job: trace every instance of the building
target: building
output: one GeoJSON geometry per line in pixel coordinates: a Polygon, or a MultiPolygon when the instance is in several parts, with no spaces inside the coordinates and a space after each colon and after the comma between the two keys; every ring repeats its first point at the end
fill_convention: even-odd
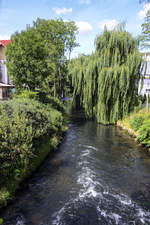
{"type": "Polygon", "coordinates": [[[7,73],[6,61],[5,52],[5,48],[10,42],[10,40],[0,40],[0,100],[5,100],[9,98],[11,89],[14,88],[14,85],[12,85],[9,77],[7,73]]]}
{"type": "Polygon", "coordinates": [[[150,96],[150,52],[146,53],[143,53],[143,58],[146,63],[144,64],[143,65],[142,71],[141,73],[143,74],[140,74],[144,76],[143,85],[142,90],[141,87],[141,81],[140,79],[139,86],[139,94],[143,96],[149,94],[150,96]]]}

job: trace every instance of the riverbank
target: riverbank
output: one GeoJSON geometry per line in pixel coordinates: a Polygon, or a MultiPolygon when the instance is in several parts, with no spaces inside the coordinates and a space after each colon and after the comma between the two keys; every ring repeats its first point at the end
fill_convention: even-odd
{"type": "Polygon", "coordinates": [[[117,126],[118,126],[125,130],[129,133],[129,135],[133,136],[136,140],[137,142],[146,147],[146,149],[150,150],[150,109],[143,109],[135,113],[131,113],[130,115],[126,117],[122,120],[120,120],[117,122],[117,126]]]}
{"type": "MultiPolygon", "coordinates": [[[[49,153],[55,150],[60,142],[62,138],[64,133],[67,129],[66,123],[64,117],[64,110],[57,110],[59,103],[55,104],[57,107],[54,106],[54,102],[46,105],[34,100],[24,99],[13,99],[15,100],[8,101],[0,105],[0,140],[1,144],[0,149],[0,209],[7,205],[8,201],[12,200],[14,198],[16,190],[19,188],[20,184],[36,170],[49,153]]],[[[61,102],[59,108],[62,109],[61,102]]]]}

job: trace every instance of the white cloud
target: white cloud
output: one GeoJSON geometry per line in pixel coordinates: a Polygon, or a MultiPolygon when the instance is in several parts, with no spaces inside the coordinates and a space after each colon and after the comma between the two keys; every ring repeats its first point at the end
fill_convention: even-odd
{"type": "Polygon", "coordinates": [[[85,21],[79,21],[81,22],[76,22],[76,26],[78,27],[78,30],[80,34],[87,34],[93,30],[92,26],[87,22],[85,21]]]}
{"type": "Polygon", "coordinates": [[[10,38],[10,36],[8,35],[1,35],[0,33],[0,40],[9,40],[10,38]]]}
{"type": "Polygon", "coordinates": [[[57,15],[63,14],[72,13],[72,8],[53,8],[53,12],[54,10],[57,15]]]}
{"type": "Polygon", "coordinates": [[[102,20],[104,21],[100,21],[98,25],[100,29],[104,29],[105,25],[109,31],[110,30],[111,30],[115,28],[116,25],[117,27],[118,22],[114,19],[111,20],[107,19],[102,20]]]}
{"type": "Polygon", "coordinates": [[[144,3],[143,9],[139,11],[138,15],[140,19],[144,19],[146,16],[148,10],[150,10],[150,3],[146,3],[145,5],[144,3]]]}
{"type": "Polygon", "coordinates": [[[91,2],[91,0],[80,0],[80,2],[79,0],[80,4],[90,4],[91,2]]]}

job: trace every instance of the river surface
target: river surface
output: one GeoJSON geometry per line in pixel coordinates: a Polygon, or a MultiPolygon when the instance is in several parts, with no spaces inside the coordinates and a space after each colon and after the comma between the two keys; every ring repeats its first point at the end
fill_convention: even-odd
{"type": "Polygon", "coordinates": [[[135,142],[135,141],[119,128],[112,126],[107,126],[99,125],[92,121],[85,121],[80,119],[74,119],[71,124],[69,129],[64,139],[57,152],[46,160],[34,175],[29,179],[21,190],[17,194],[15,201],[7,207],[0,216],[4,218],[4,225],[137,225],[150,224],[150,157],[135,142]]]}

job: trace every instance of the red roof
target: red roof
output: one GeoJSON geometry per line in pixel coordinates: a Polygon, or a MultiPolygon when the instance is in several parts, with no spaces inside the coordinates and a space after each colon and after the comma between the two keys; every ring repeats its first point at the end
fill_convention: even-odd
{"type": "Polygon", "coordinates": [[[0,40],[0,45],[2,45],[4,47],[10,43],[10,40],[0,40]]]}

